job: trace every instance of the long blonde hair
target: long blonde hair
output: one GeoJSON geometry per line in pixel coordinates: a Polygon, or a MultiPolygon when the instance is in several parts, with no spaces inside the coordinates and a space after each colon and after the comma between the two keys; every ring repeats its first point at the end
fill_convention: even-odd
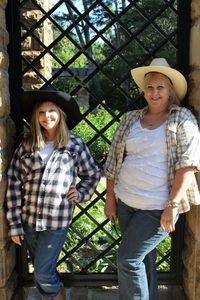
{"type": "MultiPolygon", "coordinates": [[[[31,119],[29,131],[27,138],[28,143],[32,151],[37,148],[42,149],[44,148],[46,141],[46,140],[43,129],[39,123],[38,118],[39,120],[39,107],[40,107],[42,103],[47,102],[45,101],[41,102],[36,103],[35,107],[34,107],[31,119]]],[[[54,148],[58,148],[66,146],[69,140],[70,133],[66,123],[66,115],[63,111],[56,103],[52,102],[57,108],[59,112],[60,116],[60,118],[56,132],[56,136],[54,142],[54,148]]]]}

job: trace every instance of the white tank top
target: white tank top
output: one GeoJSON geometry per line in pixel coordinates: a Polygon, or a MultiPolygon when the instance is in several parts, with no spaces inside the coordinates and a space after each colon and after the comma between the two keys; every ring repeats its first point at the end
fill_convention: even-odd
{"type": "Polygon", "coordinates": [[[142,127],[139,119],[133,126],[127,138],[126,147],[127,154],[123,163],[122,166],[119,177],[119,181],[115,187],[116,196],[129,206],[140,209],[152,210],[155,209],[163,209],[166,205],[168,198],[169,191],[168,191],[167,156],[165,133],[165,123],[156,129],[150,130],[142,127]]]}

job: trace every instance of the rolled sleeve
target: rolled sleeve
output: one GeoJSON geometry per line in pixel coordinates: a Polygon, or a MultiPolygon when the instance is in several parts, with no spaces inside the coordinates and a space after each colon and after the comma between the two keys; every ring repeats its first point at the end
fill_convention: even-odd
{"type": "Polygon", "coordinates": [[[196,121],[191,115],[191,119],[186,120],[180,124],[177,130],[177,160],[175,166],[176,171],[177,169],[186,167],[190,166],[194,166],[196,171],[200,171],[200,135],[198,126],[196,121]]]}

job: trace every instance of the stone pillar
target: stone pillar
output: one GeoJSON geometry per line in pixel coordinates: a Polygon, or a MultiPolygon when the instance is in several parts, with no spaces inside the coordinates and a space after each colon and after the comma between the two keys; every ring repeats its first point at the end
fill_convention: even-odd
{"type": "Polygon", "coordinates": [[[8,60],[7,47],[9,39],[8,34],[6,30],[5,15],[5,8],[8,0],[1,0],[0,3],[0,80],[0,148],[0,300],[9,300],[13,296],[17,283],[17,276],[14,270],[15,264],[15,246],[12,244],[8,235],[8,228],[5,216],[5,208],[4,208],[6,184],[6,169],[10,160],[12,147],[14,138],[14,125],[12,121],[9,116],[10,110],[9,88],[8,67],[8,60]]]}
{"type": "MultiPolygon", "coordinates": [[[[185,242],[185,244],[183,251],[183,258],[184,270],[183,277],[184,289],[187,296],[188,300],[200,300],[200,207],[192,207],[191,211],[186,214],[185,242]]],[[[191,0],[191,19],[190,44],[190,63],[189,86],[189,102],[195,109],[198,120],[200,123],[200,0],[191,0]]],[[[200,176],[198,175],[197,179],[200,187],[200,176]]]]}
{"type": "MultiPolygon", "coordinates": [[[[31,62],[42,53],[45,49],[33,36],[28,36],[24,41],[22,45],[22,54],[27,60],[31,62]]],[[[26,4],[23,5],[23,9],[21,11],[21,16],[22,22],[27,26],[25,27],[30,28],[44,16],[41,11],[36,9],[36,7],[30,0],[26,4]]],[[[45,46],[49,46],[53,40],[53,35],[51,23],[47,18],[45,21],[41,23],[41,24],[33,33],[38,40],[40,40],[45,46]]],[[[24,75],[22,79],[23,81],[23,86],[24,90],[38,89],[45,83],[39,75],[33,70],[29,69],[24,75]]],[[[51,54],[46,53],[34,66],[44,78],[49,79],[52,75],[52,69],[51,54]]],[[[47,12],[51,7],[51,0],[37,0],[36,2],[47,12]]],[[[22,37],[26,32],[27,31],[22,31],[22,37]]]]}

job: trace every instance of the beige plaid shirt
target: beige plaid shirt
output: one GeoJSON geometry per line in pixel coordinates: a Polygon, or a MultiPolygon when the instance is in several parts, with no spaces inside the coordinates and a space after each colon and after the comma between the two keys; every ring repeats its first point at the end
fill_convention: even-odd
{"type": "MultiPolygon", "coordinates": [[[[174,105],[172,105],[166,125],[166,141],[167,149],[168,171],[168,179],[169,191],[170,191],[173,183],[175,172],[177,169],[189,166],[195,166],[196,171],[200,171],[200,134],[197,122],[191,111],[185,108],[174,105]]],[[[137,120],[143,118],[145,112],[147,108],[144,109],[132,111],[125,114],[122,119],[114,135],[111,147],[105,166],[105,174],[108,179],[114,179],[116,185],[126,151],[126,140],[132,126],[137,120]]],[[[195,175],[192,182],[181,200],[179,206],[179,213],[183,213],[190,210],[190,205],[196,205],[200,204],[200,195],[195,175]]]]}

